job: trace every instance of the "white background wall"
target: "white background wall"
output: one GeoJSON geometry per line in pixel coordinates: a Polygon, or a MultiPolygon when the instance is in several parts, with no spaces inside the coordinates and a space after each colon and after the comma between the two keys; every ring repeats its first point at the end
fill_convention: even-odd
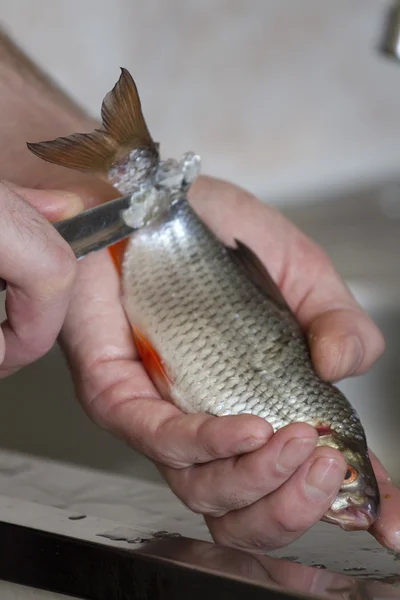
{"type": "Polygon", "coordinates": [[[102,98],[119,77],[119,65],[127,67],[136,78],[151,131],[168,153],[179,154],[188,149],[195,149],[203,155],[205,171],[241,184],[267,198],[290,196],[359,178],[373,178],[399,167],[400,159],[400,65],[379,56],[377,49],[389,0],[172,0],[0,0],[0,20],[29,53],[94,114],[98,114],[102,98]]]}

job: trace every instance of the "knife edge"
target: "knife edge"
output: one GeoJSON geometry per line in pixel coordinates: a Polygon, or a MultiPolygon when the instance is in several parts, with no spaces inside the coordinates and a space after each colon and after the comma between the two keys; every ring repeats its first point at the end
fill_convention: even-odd
{"type": "Polygon", "coordinates": [[[71,218],[59,222],[53,223],[54,227],[70,246],[78,260],[84,257],[88,254],[105,248],[124,239],[133,233],[136,230],[126,224],[122,212],[131,206],[132,198],[131,194],[91,208],[71,218]]]}

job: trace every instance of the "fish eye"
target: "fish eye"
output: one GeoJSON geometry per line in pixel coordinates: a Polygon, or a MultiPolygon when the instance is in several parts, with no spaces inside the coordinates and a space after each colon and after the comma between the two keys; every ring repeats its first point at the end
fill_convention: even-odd
{"type": "Polygon", "coordinates": [[[347,471],[345,475],[344,482],[346,484],[350,484],[354,482],[358,478],[358,474],[357,470],[353,467],[352,466],[348,466],[347,471]]]}

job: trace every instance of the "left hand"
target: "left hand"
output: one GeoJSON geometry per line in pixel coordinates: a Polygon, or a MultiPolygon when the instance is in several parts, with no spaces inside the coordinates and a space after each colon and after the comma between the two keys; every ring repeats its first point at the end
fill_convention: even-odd
{"type": "Polygon", "coordinates": [[[82,211],[83,205],[79,197],[69,194],[21,188],[10,183],[0,182],[0,291],[7,285],[5,298],[6,320],[0,324],[0,378],[7,376],[42,357],[53,345],[59,333],[65,318],[75,279],[77,268],[76,259],[71,249],[49,221],[65,218],[82,211]]]}
{"type": "MultiPolygon", "coordinates": [[[[333,450],[317,448],[314,452],[330,464],[337,461],[337,468],[324,501],[312,503],[305,499],[302,481],[309,459],[282,485],[274,491],[263,467],[263,456],[269,457],[269,463],[288,432],[282,430],[273,436],[269,424],[256,417],[248,416],[215,418],[205,415],[185,415],[177,408],[159,398],[138,357],[125,314],[121,305],[119,281],[108,252],[104,251],[88,257],[80,263],[77,283],[63,331],[62,344],[70,363],[78,395],[85,410],[95,422],[155,461],[174,492],[192,509],[203,514],[214,539],[221,544],[262,551],[290,543],[320,519],[335,495],[343,477],[342,465],[333,450]],[[243,446],[250,435],[254,437],[251,445],[243,446]]],[[[198,213],[223,241],[229,242],[234,235],[250,245],[265,262],[308,334],[314,366],[326,380],[335,380],[367,371],[383,350],[382,336],[351,295],[323,252],[279,213],[233,185],[202,177],[191,190],[190,198],[198,213]],[[352,345],[356,336],[358,344],[352,345]]],[[[375,459],[374,464],[382,492],[382,516],[370,531],[387,547],[400,550],[400,492],[392,485],[379,461],[375,459]]],[[[295,424],[288,427],[292,437],[302,437],[305,425],[295,424]]],[[[103,198],[107,199],[117,194],[106,185],[103,198]]],[[[89,190],[74,186],[85,197],[89,190]]]]}

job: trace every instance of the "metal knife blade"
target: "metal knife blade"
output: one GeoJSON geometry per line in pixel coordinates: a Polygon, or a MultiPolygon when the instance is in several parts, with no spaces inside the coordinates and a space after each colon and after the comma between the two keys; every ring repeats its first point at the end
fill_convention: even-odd
{"type": "Polygon", "coordinates": [[[133,233],[134,229],[128,226],[124,220],[122,214],[131,204],[132,195],[128,195],[105,203],[83,212],[74,217],[52,224],[71,247],[75,254],[78,260],[90,253],[107,247],[127,237],[133,233]]]}

